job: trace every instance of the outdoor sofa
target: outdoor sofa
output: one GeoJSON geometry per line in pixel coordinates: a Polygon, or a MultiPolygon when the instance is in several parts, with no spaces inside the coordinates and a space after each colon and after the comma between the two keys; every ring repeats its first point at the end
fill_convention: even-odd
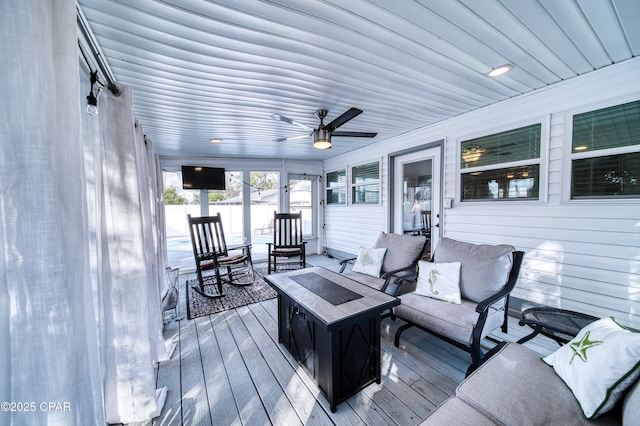
{"type": "MultiPolygon", "coordinates": [[[[637,379],[626,389],[612,409],[593,419],[587,419],[573,392],[555,371],[553,367],[546,364],[538,352],[517,343],[507,343],[496,348],[496,353],[458,385],[455,396],[445,400],[420,426],[435,425],[479,426],[486,425],[516,425],[521,426],[532,425],[621,425],[625,426],[640,425],[640,385],[637,379]]],[[[597,386],[590,384],[588,391],[597,394],[597,386]]],[[[598,375],[602,375],[603,369],[599,369],[598,375]]],[[[634,368],[637,375],[638,366],[634,368]]],[[[612,356],[612,363],[616,362],[612,356]]]]}

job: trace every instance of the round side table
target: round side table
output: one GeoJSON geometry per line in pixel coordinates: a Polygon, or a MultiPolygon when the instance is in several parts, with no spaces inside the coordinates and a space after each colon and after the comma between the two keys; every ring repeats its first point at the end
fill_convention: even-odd
{"type": "Polygon", "coordinates": [[[537,335],[541,334],[550,338],[562,345],[573,339],[582,328],[600,318],[585,314],[568,310],[546,307],[537,307],[526,309],[522,314],[522,318],[518,324],[522,326],[527,325],[533,329],[532,333],[520,339],[517,343],[523,343],[529,341],[537,335]]]}

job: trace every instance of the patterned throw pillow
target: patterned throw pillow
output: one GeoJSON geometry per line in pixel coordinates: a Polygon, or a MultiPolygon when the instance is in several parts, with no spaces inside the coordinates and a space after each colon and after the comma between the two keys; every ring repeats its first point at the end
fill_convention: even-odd
{"type": "Polygon", "coordinates": [[[387,249],[385,248],[379,248],[377,249],[360,247],[359,253],[352,269],[352,271],[379,278],[382,266],[387,249]]]}
{"type": "Polygon", "coordinates": [[[461,304],[460,278],[461,262],[435,263],[424,261],[418,261],[419,272],[415,294],[446,301],[455,304],[461,304]]]}
{"type": "Polygon", "coordinates": [[[615,404],[622,394],[640,375],[640,333],[632,332],[615,322],[614,318],[603,318],[592,323],[585,327],[568,343],[542,360],[549,365],[553,366],[554,370],[571,390],[580,405],[585,417],[592,419],[610,410],[615,404]]]}

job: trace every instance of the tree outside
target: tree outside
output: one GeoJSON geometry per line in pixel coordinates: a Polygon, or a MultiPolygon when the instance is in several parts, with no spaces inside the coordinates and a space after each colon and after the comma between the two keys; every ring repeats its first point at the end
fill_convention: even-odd
{"type": "Polygon", "coordinates": [[[177,193],[177,187],[165,187],[164,192],[164,201],[165,205],[180,205],[185,203],[185,198],[178,194],[177,193]]]}

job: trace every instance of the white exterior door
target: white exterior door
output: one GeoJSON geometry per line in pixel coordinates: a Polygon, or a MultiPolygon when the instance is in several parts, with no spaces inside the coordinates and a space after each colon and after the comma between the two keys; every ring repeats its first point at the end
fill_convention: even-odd
{"type": "Polygon", "coordinates": [[[419,234],[423,227],[422,212],[430,212],[431,244],[431,251],[435,247],[440,235],[439,229],[441,211],[441,147],[436,147],[394,157],[393,188],[393,232],[399,234],[419,234]]]}

